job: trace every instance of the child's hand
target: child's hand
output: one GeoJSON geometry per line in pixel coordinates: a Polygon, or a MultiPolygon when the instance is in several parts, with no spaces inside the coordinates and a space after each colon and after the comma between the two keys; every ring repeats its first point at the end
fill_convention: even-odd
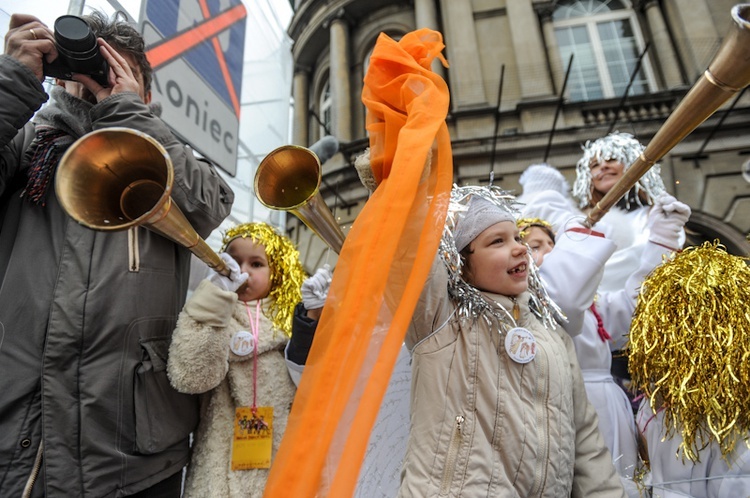
{"type": "Polygon", "coordinates": [[[332,274],[329,265],[325,265],[318,269],[315,274],[305,280],[301,287],[302,298],[304,307],[308,310],[318,309],[323,307],[329,290],[332,279],[332,274]]]}
{"type": "Polygon", "coordinates": [[[241,273],[239,265],[231,256],[226,253],[221,253],[220,256],[230,271],[230,276],[227,277],[217,272],[212,270],[211,274],[207,279],[216,286],[223,290],[231,292],[235,292],[248,280],[249,276],[247,273],[241,273]]]}

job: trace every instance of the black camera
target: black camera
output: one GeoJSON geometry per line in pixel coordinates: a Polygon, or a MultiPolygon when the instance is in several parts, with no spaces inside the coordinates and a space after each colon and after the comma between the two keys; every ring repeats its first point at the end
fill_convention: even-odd
{"type": "Polygon", "coordinates": [[[72,80],[72,74],[77,73],[89,76],[103,86],[107,88],[109,66],[100,52],[96,37],[87,23],[79,17],[71,15],[60,16],[55,22],[54,27],[55,42],[59,56],[51,63],[44,62],[44,75],[65,80],[72,80]]]}

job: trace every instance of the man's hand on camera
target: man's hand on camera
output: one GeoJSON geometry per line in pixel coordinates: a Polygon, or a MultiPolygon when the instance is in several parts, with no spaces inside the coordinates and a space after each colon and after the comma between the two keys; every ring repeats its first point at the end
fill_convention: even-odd
{"type": "Polygon", "coordinates": [[[54,41],[54,33],[36,17],[24,14],[13,14],[10,19],[9,30],[5,37],[5,53],[30,69],[40,81],[44,81],[43,58],[50,62],[57,58],[58,54],[54,41]]]}
{"type": "Polygon", "coordinates": [[[131,68],[126,59],[104,40],[100,38],[98,41],[100,48],[102,54],[109,65],[109,87],[104,87],[88,76],[81,74],[75,74],[72,79],[82,84],[95,96],[97,102],[100,102],[111,95],[126,92],[135,92],[143,98],[141,85],[137,78],[135,77],[131,68]]]}

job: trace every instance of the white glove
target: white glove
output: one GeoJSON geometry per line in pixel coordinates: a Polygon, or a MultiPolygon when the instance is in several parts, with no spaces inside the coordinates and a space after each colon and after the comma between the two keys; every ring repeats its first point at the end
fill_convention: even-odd
{"type": "Polygon", "coordinates": [[[332,274],[329,265],[326,264],[303,282],[301,289],[302,298],[304,307],[308,310],[318,309],[323,307],[329,290],[332,279],[332,274]]]}
{"type": "Polygon", "coordinates": [[[241,273],[239,265],[231,256],[226,253],[221,253],[220,256],[230,271],[229,277],[223,275],[211,269],[211,275],[207,279],[213,284],[225,291],[234,292],[238,289],[248,280],[249,276],[247,273],[241,273]]]}
{"type": "Polygon", "coordinates": [[[662,245],[676,250],[681,248],[683,229],[691,214],[691,210],[689,206],[679,201],[674,197],[668,194],[662,194],[655,201],[648,215],[647,225],[650,230],[649,240],[654,243],[662,245]]]}

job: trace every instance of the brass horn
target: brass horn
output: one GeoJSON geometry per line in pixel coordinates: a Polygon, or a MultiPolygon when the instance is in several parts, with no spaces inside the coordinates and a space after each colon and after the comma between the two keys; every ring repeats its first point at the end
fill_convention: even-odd
{"type": "Polygon", "coordinates": [[[655,135],[636,161],[630,166],[610,190],[595,206],[588,215],[584,223],[590,227],[602,218],[607,211],[623,197],[652,166],[713,113],[734,94],[750,84],[750,24],[747,19],[750,15],[750,4],[739,4],[732,8],[733,29],[726,39],[700,79],[690,90],[655,135]]]}
{"type": "Polygon", "coordinates": [[[321,163],[316,154],[308,148],[292,145],[284,145],[270,152],[259,164],[254,181],[255,192],[258,199],[263,205],[271,209],[289,211],[293,213],[321,238],[338,254],[340,253],[345,237],[325,203],[319,191],[321,179],[321,163]]]}
{"type": "Polygon", "coordinates": [[[210,267],[227,277],[230,273],[224,262],[195,231],[171,197],[174,174],[172,162],[164,147],[147,134],[128,128],[114,127],[94,131],[83,136],[71,145],[63,156],[57,169],[55,186],[58,199],[64,210],[79,223],[89,228],[100,231],[119,231],[138,226],[143,226],[187,248],[210,267]]]}

